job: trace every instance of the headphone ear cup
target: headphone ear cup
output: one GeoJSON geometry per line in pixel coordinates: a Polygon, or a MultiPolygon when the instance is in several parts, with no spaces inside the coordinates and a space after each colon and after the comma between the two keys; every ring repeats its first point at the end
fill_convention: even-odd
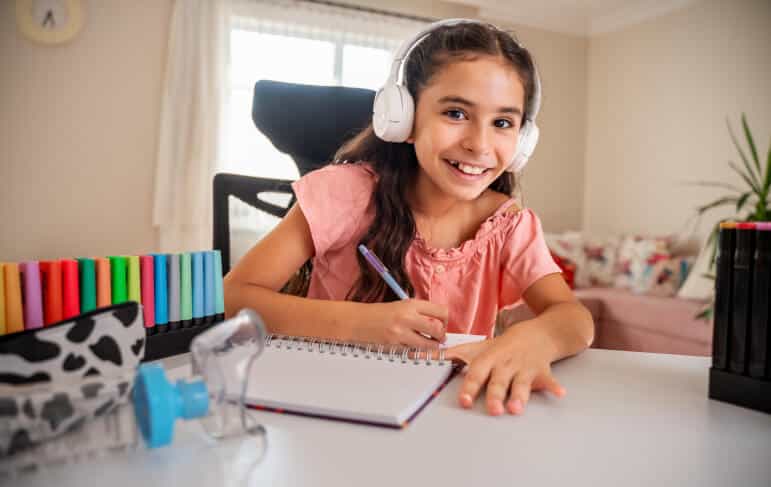
{"type": "Polygon", "coordinates": [[[527,121],[522,127],[518,136],[517,149],[511,164],[508,170],[515,173],[521,171],[527,163],[537,144],[539,136],[539,129],[535,123],[531,121],[527,121]]]}
{"type": "Polygon", "coordinates": [[[388,142],[404,142],[411,135],[414,113],[414,102],[407,88],[398,84],[388,83],[379,90],[375,97],[373,108],[373,129],[377,137],[388,142]]]}

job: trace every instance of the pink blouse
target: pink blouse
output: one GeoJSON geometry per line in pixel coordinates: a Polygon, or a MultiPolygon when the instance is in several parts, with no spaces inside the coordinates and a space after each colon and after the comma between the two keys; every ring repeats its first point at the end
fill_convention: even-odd
{"type": "MultiPolygon", "coordinates": [[[[448,332],[492,336],[498,310],[518,301],[527,288],[543,276],[561,271],[551,256],[545,243],[539,218],[530,210],[510,211],[515,200],[509,199],[481,224],[474,237],[451,249],[432,248],[419,234],[408,249],[405,259],[406,271],[415,290],[414,297],[446,305],[449,310],[448,332]]],[[[371,200],[377,176],[368,164],[332,164],[307,174],[292,185],[298,202],[309,225],[315,249],[315,254],[308,298],[343,300],[360,275],[357,257],[357,245],[372,223],[375,211],[371,200]]]]}

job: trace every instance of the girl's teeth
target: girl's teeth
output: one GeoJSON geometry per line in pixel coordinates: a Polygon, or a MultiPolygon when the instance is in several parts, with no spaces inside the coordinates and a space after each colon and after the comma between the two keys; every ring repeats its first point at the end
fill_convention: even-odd
{"type": "Polygon", "coordinates": [[[454,160],[449,160],[450,164],[456,167],[463,172],[467,174],[476,175],[482,174],[485,170],[484,168],[476,167],[460,163],[454,160]]]}
{"type": "Polygon", "coordinates": [[[482,168],[461,164],[459,164],[459,169],[464,172],[464,173],[477,175],[482,173],[485,170],[482,168]]]}

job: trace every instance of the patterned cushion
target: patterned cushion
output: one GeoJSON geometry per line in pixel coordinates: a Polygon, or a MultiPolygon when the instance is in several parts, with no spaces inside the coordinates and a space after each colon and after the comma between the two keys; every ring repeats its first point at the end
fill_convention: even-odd
{"type": "Polygon", "coordinates": [[[614,284],[618,252],[620,240],[616,237],[609,237],[607,238],[589,238],[585,239],[583,247],[584,248],[585,262],[583,268],[578,269],[576,278],[578,287],[606,287],[614,284]]]}
{"type": "Polygon", "coordinates": [[[588,238],[577,232],[567,232],[560,234],[546,234],[545,238],[550,251],[573,263],[575,267],[575,274],[574,278],[575,288],[581,288],[597,286],[609,286],[613,284],[618,243],[618,238],[588,238]]]}
{"type": "Polygon", "coordinates": [[[615,287],[635,290],[642,292],[648,286],[647,282],[652,272],[652,267],[659,262],[670,259],[669,242],[667,238],[647,238],[639,236],[625,236],[621,242],[619,249],[616,267],[615,287]]]}
{"type": "Polygon", "coordinates": [[[663,297],[668,297],[675,296],[687,276],[693,261],[693,257],[675,257],[669,259],[661,260],[650,266],[647,266],[644,277],[633,290],[637,293],[663,297]]]}
{"type": "Polygon", "coordinates": [[[655,296],[674,296],[683,283],[693,263],[693,257],[676,257],[672,255],[670,237],[645,237],[639,236],[609,237],[604,238],[585,236],[578,232],[566,232],[561,234],[544,234],[548,246],[559,265],[565,269],[560,262],[572,264],[574,289],[594,287],[616,287],[626,289],[639,294],[649,294],[655,296]]]}
{"type": "Polygon", "coordinates": [[[577,270],[584,266],[585,260],[585,256],[583,246],[583,238],[581,234],[577,232],[565,232],[560,234],[548,233],[544,235],[547,245],[551,252],[574,264],[577,270]]]}

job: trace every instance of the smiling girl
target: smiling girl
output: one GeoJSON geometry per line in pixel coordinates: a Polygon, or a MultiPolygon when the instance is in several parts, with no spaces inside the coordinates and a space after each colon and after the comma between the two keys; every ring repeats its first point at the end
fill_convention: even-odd
{"type": "Polygon", "coordinates": [[[340,149],[331,164],[303,177],[292,185],[298,200],[279,225],[241,259],[225,279],[226,312],[231,315],[244,306],[257,309],[272,332],[436,349],[447,332],[481,334],[491,339],[448,349],[445,356],[468,363],[458,402],[469,408],[486,384],[487,411],[494,415],[523,412],[532,390],[547,390],[560,398],[566,392],[551,374],[551,363],[584,350],[594,338],[591,314],[574,298],[545,244],[540,221],[532,210],[519,207],[513,197],[517,173],[524,166],[538,138],[534,121],[540,99],[540,85],[532,56],[509,34],[489,24],[464,19],[438,22],[400,49],[388,85],[376,96],[374,122],[340,149]],[[502,335],[492,338],[497,312],[522,298],[537,317],[508,328],[502,335]],[[378,255],[411,298],[401,301],[357,252],[360,243],[378,255]],[[313,268],[303,297],[279,292],[309,259],[313,268]],[[403,63],[403,84],[395,83],[403,63]]]}

